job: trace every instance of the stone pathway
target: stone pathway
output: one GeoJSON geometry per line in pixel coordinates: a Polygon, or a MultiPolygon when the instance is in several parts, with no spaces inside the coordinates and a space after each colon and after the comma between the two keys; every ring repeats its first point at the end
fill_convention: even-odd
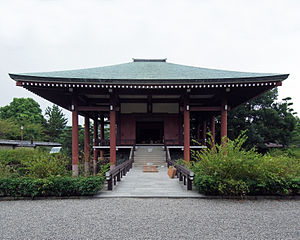
{"type": "Polygon", "coordinates": [[[200,194],[195,190],[190,191],[186,190],[186,186],[181,182],[179,182],[178,178],[170,179],[167,173],[167,167],[158,167],[159,171],[157,172],[143,172],[143,167],[133,167],[121,180],[121,182],[117,182],[117,184],[112,191],[107,191],[107,186],[104,186],[104,189],[95,197],[104,198],[139,197],[144,198],[163,197],[170,198],[200,198],[204,196],[200,194]]]}

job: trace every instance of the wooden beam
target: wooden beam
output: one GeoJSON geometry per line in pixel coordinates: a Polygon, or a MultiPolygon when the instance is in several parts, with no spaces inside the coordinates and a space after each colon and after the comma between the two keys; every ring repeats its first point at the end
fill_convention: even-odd
{"type": "Polygon", "coordinates": [[[79,155],[79,137],[78,118],[78,104],[77,96],[75,95],[73,95],[72,100],[72,175],[75,177],[77,177],[79,173],[78,169],[79,155]]]}
{"type": "MultiPolygon", "coordinates": [[[[100,133],[100,137],[101,141],[104,141],[105,140],[104,131],[104,118],[103,114],[101,114],[101,118],[100,133]]],[[[100,150],[100,158],[104,159],[102,158],[104,158],[104,151],[102,150],[100,150]]]]}
{"type": "Polygon", "coordinates": [[[107,111],[108,113],[109,109],[109,106],[78,106],[78,111],[107,111]]]}
{"type": "Polygon", "coordinates": [[[211,134],[212,140],[211,138],[212,142],[212,146],[210,147],[214,148],[215,142],[215,116],[212,115],[211,118],[211,134]]]}
{"type": "Polygon", "coordinates": [[[116,166],[116,111],[115,106],[116,108],[115,100],[113,95],[111,95],[110,104],[111,104],[110,107],[110,163],[111,169],[116,166]]]}
{"type": "Polygon", "coordinates": [[[227,142],[227,109],[228,111],[227,99],[225,97],[222,99],[221,108],[222,108],[221,113],[221,142],[222,144],[226,144],[227,142]]]}
{"type": "Polygon", "coordinates": [[[85,173],[88,174],[89,174],[90,154],[90,146],[89,125],[90,127],[89,121],[89,117],[86,116],[84,119],[85,120],[84,131],[85,129],[84,140],[84,151],[85,167],[85,173]]]}
{"type": "Polygon", "coordinates": [[[184,100],[184,160],[188,162],[190,161],[190,118],[189,103],[187,95],[184,100]]]}
{"type": "Polygon", "coordinates": [[[216,112],[220,111],[219,112],[221,111],[221,107],[219,106],[206,107],[194,106],[190,106],[190,111],[197,111],[201,112],[206,111],[216,112]]]}
{"type": "Polygon", "coordinates": [[[202,133],[203,145],[206,146],[206,142],[207,128],[207,123],[206,119],[204,120],[203,121],[203,132],[202,133]]]}
{"type": "MultiPolygon", "coordinates": [[[[93,135],[93,145],[95,146],[97,145],[98,137],[98,122],[97,118],[98,117],[94,118],[93,135]]],[[[96,175],[97,171],[97,167],[98,153],[98,149],[95,149],[94,147],[93,162],[93,174],[96,175]]]]}

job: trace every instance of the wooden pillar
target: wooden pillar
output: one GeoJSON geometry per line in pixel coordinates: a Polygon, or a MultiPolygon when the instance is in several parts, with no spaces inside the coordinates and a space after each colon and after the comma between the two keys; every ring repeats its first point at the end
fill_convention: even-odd
{"type": "Polygon", "coordinates": [[[206,146],[206,142],[207,128],[207,121],[205,120],[203,120],[203,132],[202,133],[203,145],[206,146]]]}
{"type": "Polygon", "coordinates": [[[200,119],[198,119],[197,122],[197,140],[200,144],[201,139],[200,138],[200,119]]]}
{"type": "Polygon", "coordinates": [[[221,108],[221,144],[224,138],[224,143],[228,142],[227,141],[227,111],[228,107],[227,104],[227,100],[225,97],[222,99],[221,108]]]}
{"type": "Polygon", "coordinates": [[[78,96],[74,95],[72,97],[72,104],[71,108],[72,112],[72,175],[75,177],[77,177],[79,173],[78,169],[79,155],[79,137],[78,118],[78,102],[77,97],[78,96]]]}
{"type": "MultiPolygon", "coordinates": [[[[104,136],[104,117],[102,114],[101,118],[100,133],[100,138],[103,143],[105,139],[104,136]]],[[[100,150],[100,158],[104,158],[104,150],[100,150]]]]}
{"type": "Polygon", "coordinates": [[[116,117],[115,104],[112,102],[110,106],[110,164],[112,169],[115,165],[116,167],[116,127],[116,117]]]}
{"type": "Polygon", "coordinates": [[[84,150],[85,168],[85,173],[88,174],[89,172],[90,166],[90,139],[89,128],[90,126],[89,121],[89,117],[85,116],[85,123],[84,127],[85,131],[84,140],[84,150]]]}
{"type": "MultiPolygon", "coordinates": [[[[97,118],[94,118],[93,134],[93,138],[94,146],[97,146],[98,136],[98,122],[97,118]]],[[[98,153],[98,149],[95,149],[94,147],[93,162],[93,174],[96,175],[97,171],[97,163],[98,153]]]]}
{"type": "Polygon", "coordinates": [[[190,117],[189,104],[187,96],[184,101],[184,160],[188,162],[190,161],[190,117]]]}
{"type": "Polygon", "coordinates": [[[214,148],[215,142],[215,116],[211,116],[211,134],[212,140],[211,138],[212,144],[212,146],[210,147],[214,148]]]}

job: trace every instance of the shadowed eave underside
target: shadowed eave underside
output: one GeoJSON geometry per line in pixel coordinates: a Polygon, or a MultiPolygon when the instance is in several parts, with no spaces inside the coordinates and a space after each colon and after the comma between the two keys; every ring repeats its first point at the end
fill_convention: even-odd
{"type": "Polygon", "coordinates": [[[211,69],[174,64],[166,62],[166,59],[133,59],[133,62],[109,66],[65,71],[44,72],[34,73],[9,74],[11,78],[17,81],[29,81],[50,82],[73,83],[95,83],[126,84],[142,84],[149,83],[147,84],[182,83],[225,83],[273,81],[284,81],[288,76],[288,74],[255,73],[231,71],[211,69]]]}

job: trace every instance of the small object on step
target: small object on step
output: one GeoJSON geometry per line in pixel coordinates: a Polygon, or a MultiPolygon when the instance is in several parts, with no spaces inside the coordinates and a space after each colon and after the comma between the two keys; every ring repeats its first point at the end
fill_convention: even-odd
{"type": "Polygon", "coordinates": [[[152,164],[154,163],[149,162],[145,165],[150,166],[154,165],[152,164]]]}
{"type": "Polygon", "coordinates": [[[168,169],[168,174],[170,178],[174,178],[176,173],[176,168],[172,166],[171,165],[168,169]]]}
{"type": "Polygon", "coordinates": [[[158,171],[157,167],[152,165],[153,166],[145,165],[143,169],[143,172],[158,172],[158,171]]]}

